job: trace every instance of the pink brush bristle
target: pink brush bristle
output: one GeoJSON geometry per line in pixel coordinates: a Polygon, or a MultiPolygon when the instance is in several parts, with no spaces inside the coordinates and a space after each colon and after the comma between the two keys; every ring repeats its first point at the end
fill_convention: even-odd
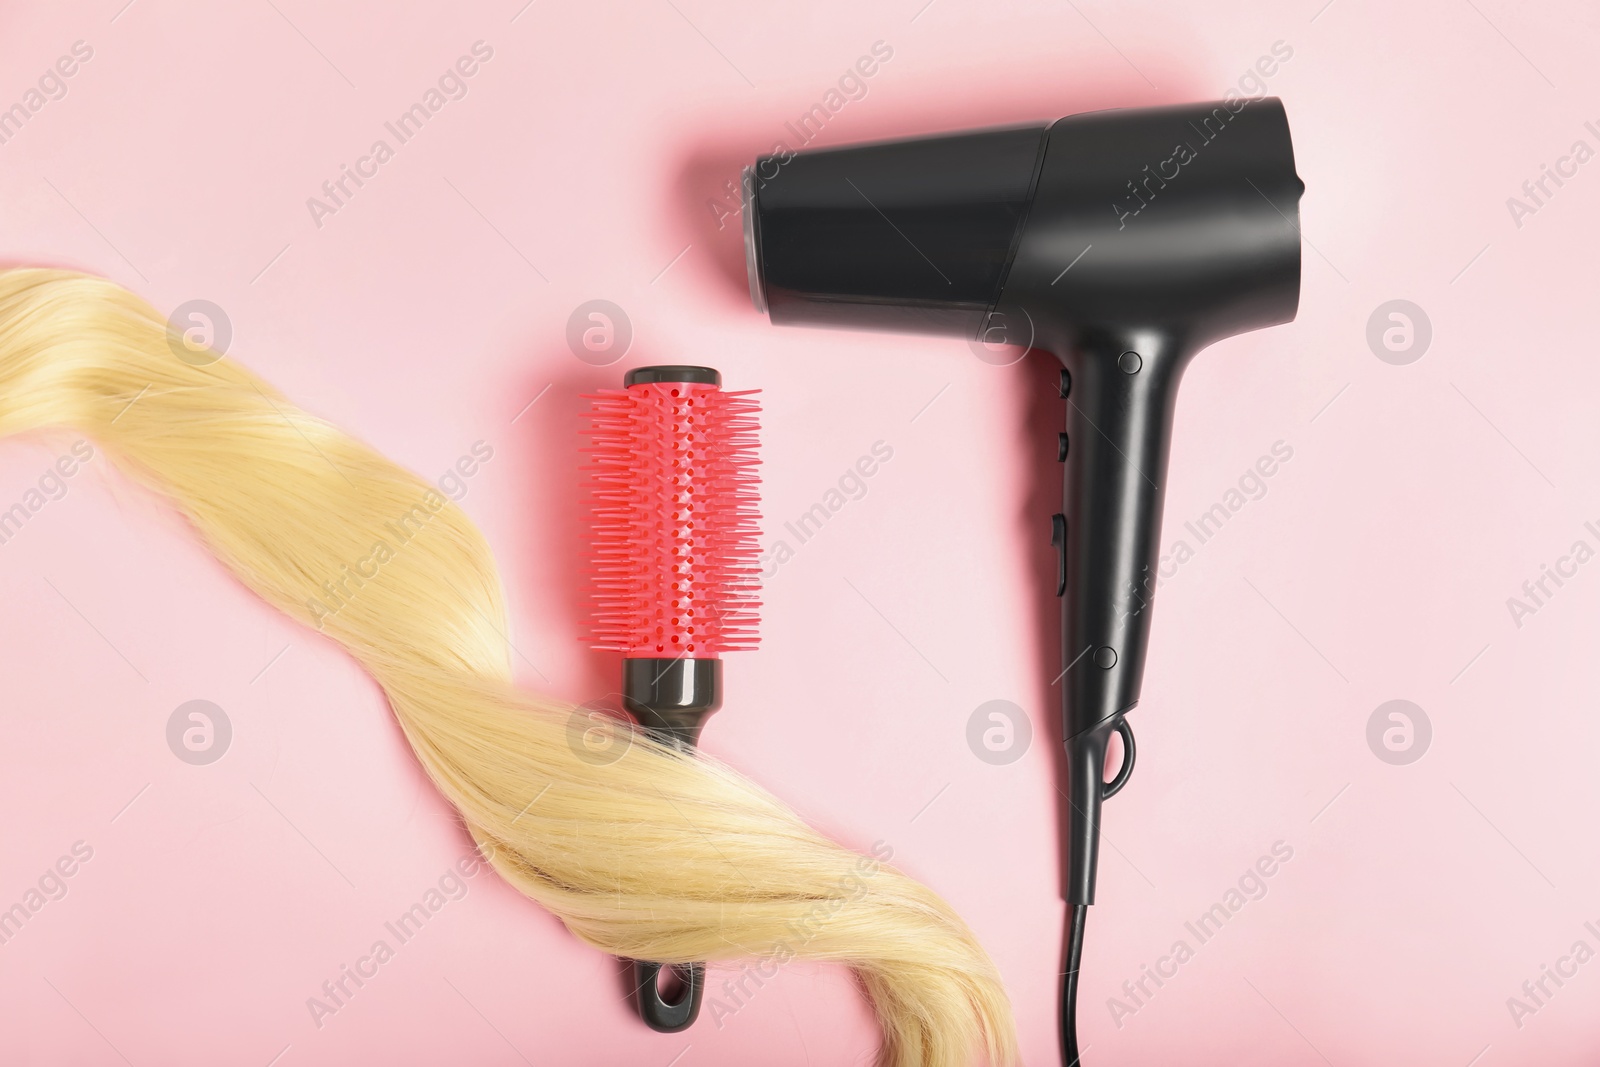
{"type": "Polygon", "coordinates": [[[751,392],[725,392],[715,385],[676,381],[639,383],[591,396],[589,466],[593,489],[593,568],[596,584],[592,639],[595,648],[622,652],[625,657],[708,658],[756,647],[758,618],[757,438],[759,405],[751,392]]]}

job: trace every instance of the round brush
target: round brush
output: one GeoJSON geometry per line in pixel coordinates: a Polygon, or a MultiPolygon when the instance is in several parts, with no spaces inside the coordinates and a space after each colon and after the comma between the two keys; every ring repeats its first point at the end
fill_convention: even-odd
{"type": "MultiPolygon", "coordinates": [[[[593,485],[594,648],[622,652],[622,695],[625,708],[656,738],[689,750],[695,746],[705,719],[721,705],[721,653],[755,648],[757,620],[757,403],[750,392],[723,392],[718,371],[696,366],[652,366],[628,371],[622,390],[605,390],[591,397],[589,471],[593,485]]],[[[675,1032],[690,1026],[698,1011],[704,984],[704,964],[665,968],[661,964],[635,961],[635,986],[640,1016],[656,1031],[675,1032]],[[663,970],[669,970],[679,986],[670,1000],[662,988],[663,970]]]]}

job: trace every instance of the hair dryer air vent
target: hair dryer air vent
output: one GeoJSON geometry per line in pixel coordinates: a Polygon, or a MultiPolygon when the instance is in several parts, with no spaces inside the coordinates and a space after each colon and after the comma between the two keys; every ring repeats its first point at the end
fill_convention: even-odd
{"type": "Polygon", "coordinates": [[[769,310],[761,270],[761,260],[757,222],[757,212],[753,209],[752,200],[756,171],[755,166],[746,166],[741,174],[741,197],[742,223],[748,284],[752,303],[757,311],[764,314],[769,310]]]}

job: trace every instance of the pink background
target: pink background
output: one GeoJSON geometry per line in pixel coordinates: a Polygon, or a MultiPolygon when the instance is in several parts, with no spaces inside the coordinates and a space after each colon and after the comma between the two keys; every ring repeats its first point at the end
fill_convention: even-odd
{"type": "MultiPolygon", "coordinates": [[[[1585,5],[1456,0],[1204,4],[957,0],[450,4],[448,14],[376,3],[95,1],[0,13],[0,107],[82,39],[94,55],[0,152],[0,257],[106,273],[167,310],[199,297],[227,309],[234,357],[405,465],[435,478],[480,440],[495,450],[461,501],[500,554],[524,682],[576,702],[614,689],[615,660],[580,647],[576,449],[582,393],[643,362],[710,362],[732,386],[764,388],[768,543],[880,439],[894,457],[768,584],[763,650],[735,657],[706,745],[858,849],[880,840],[967,917],[1005,974],[1029,1064],[1054,1064],[1060,920],[1052,763],[1057,664],[1048,534],[1059,412],[1043,357],[997,369],[958,341],[772,328],[747,305],[737,232],[707,206],[735,174],[881,40],[894,54],[818,136],[824,144],[1220,96],[1280,40],[1294,51],[1266,82],[1287,103],[1306,192],[1303,302],[1296,323],[1218,344],[1194,363],[1181,394],[1163,542],[1170,545],[1279,440],[1294,456],[1162,589],[1140,711],[1138,773],[1107,811],[1105,856],[1085,954],[1082,1026],[1089,1064],[1584,1064],[1600,1055],[1600,962],[1589,962],[1519,1028],[1505,1002],[1600,922],[1595,656],[1600,564],[1586,565],[1518,628],[1505,602],[1600,519],[1592,309],[1600,163],[1589,163],[1518,227],[1505,202],[1591,131],[1600,17],[1585,5]],[[315,226],[305,203],[479,39],[494,57],[343,209],[315,226]],[[1280,840],[1294,859],[1120,1029],[1107,1005],[1280,840]],[[598,369],[576,359],[563,338],[572,309],[597,297],[623,306],[636,334],[623,363],[598,369]],[[1393,767],[1368,750],[1367,719],[1391,698],[1423,707],[1434,737],[1421,761],[1393,767]],[[965,738],[974,708],[1012,700],[1033,720],[1032,749],[1004,767],[976,759],[965,738]],[[1367,318],[1393,298],[1423,307],[1434,337],[1420,361],[1390,366],[1367,347],[1367,318]]],[[[378,689],[339,649],[273,614],[216,565],[169,511],[115,474],[100,456],[1,550],[0,908],[81,840],[94,856],[0,953],[0,1061],[83,1064],[822,1064],[866,1062],[877,1035],[844,970],[795,962],[732,1016],[668,1037],[646,1031],[624,1003],[619,966],[486,874],[319,1029],[305,1004],[470,847],[397,733],[378,689]],[[225,708],[235,737],[219,763],[191,767],[167,750],[166,719],[192,698],[225,708]]],[[[75,435],[57,434],[0,449],[0,508],[19,500],[75,435]]]]}

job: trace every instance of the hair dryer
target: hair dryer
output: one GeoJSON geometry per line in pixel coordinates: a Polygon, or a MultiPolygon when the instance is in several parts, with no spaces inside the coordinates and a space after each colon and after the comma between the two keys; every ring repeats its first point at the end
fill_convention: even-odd
{"type": "Polygon", "coordinates": [[[763,157],[744,173],[744,222],[751,297],[774,323],[929,332],[1044,349],[1061,359],[1060,393],[1068,405],[1057,454],[1065,466],[1064,513],[1053,516],[1052,537],[1060,562],[1054,592],[1062,598],[1062,695],[1069,796],[1065,844],[1069,916],[1062,1021],[1067,1063],[1077,1062],[1074,1011],[1085,907],[1093,903],[1101,804],[1127,781],[1136,754],[1126,716],[1138,702],[1149,631],[1165,473],[1178,383],[1190,357],[1217,339],[1294,319],[1300,282],[1299,181],[1285,112],[1280,100],[1236,98],[1217,103],[1087,113],[1049,124],[763,157]],[[1103,781],[1111,734],[1124,739],[1124,758],[1113,782],[1103,781]]]}

